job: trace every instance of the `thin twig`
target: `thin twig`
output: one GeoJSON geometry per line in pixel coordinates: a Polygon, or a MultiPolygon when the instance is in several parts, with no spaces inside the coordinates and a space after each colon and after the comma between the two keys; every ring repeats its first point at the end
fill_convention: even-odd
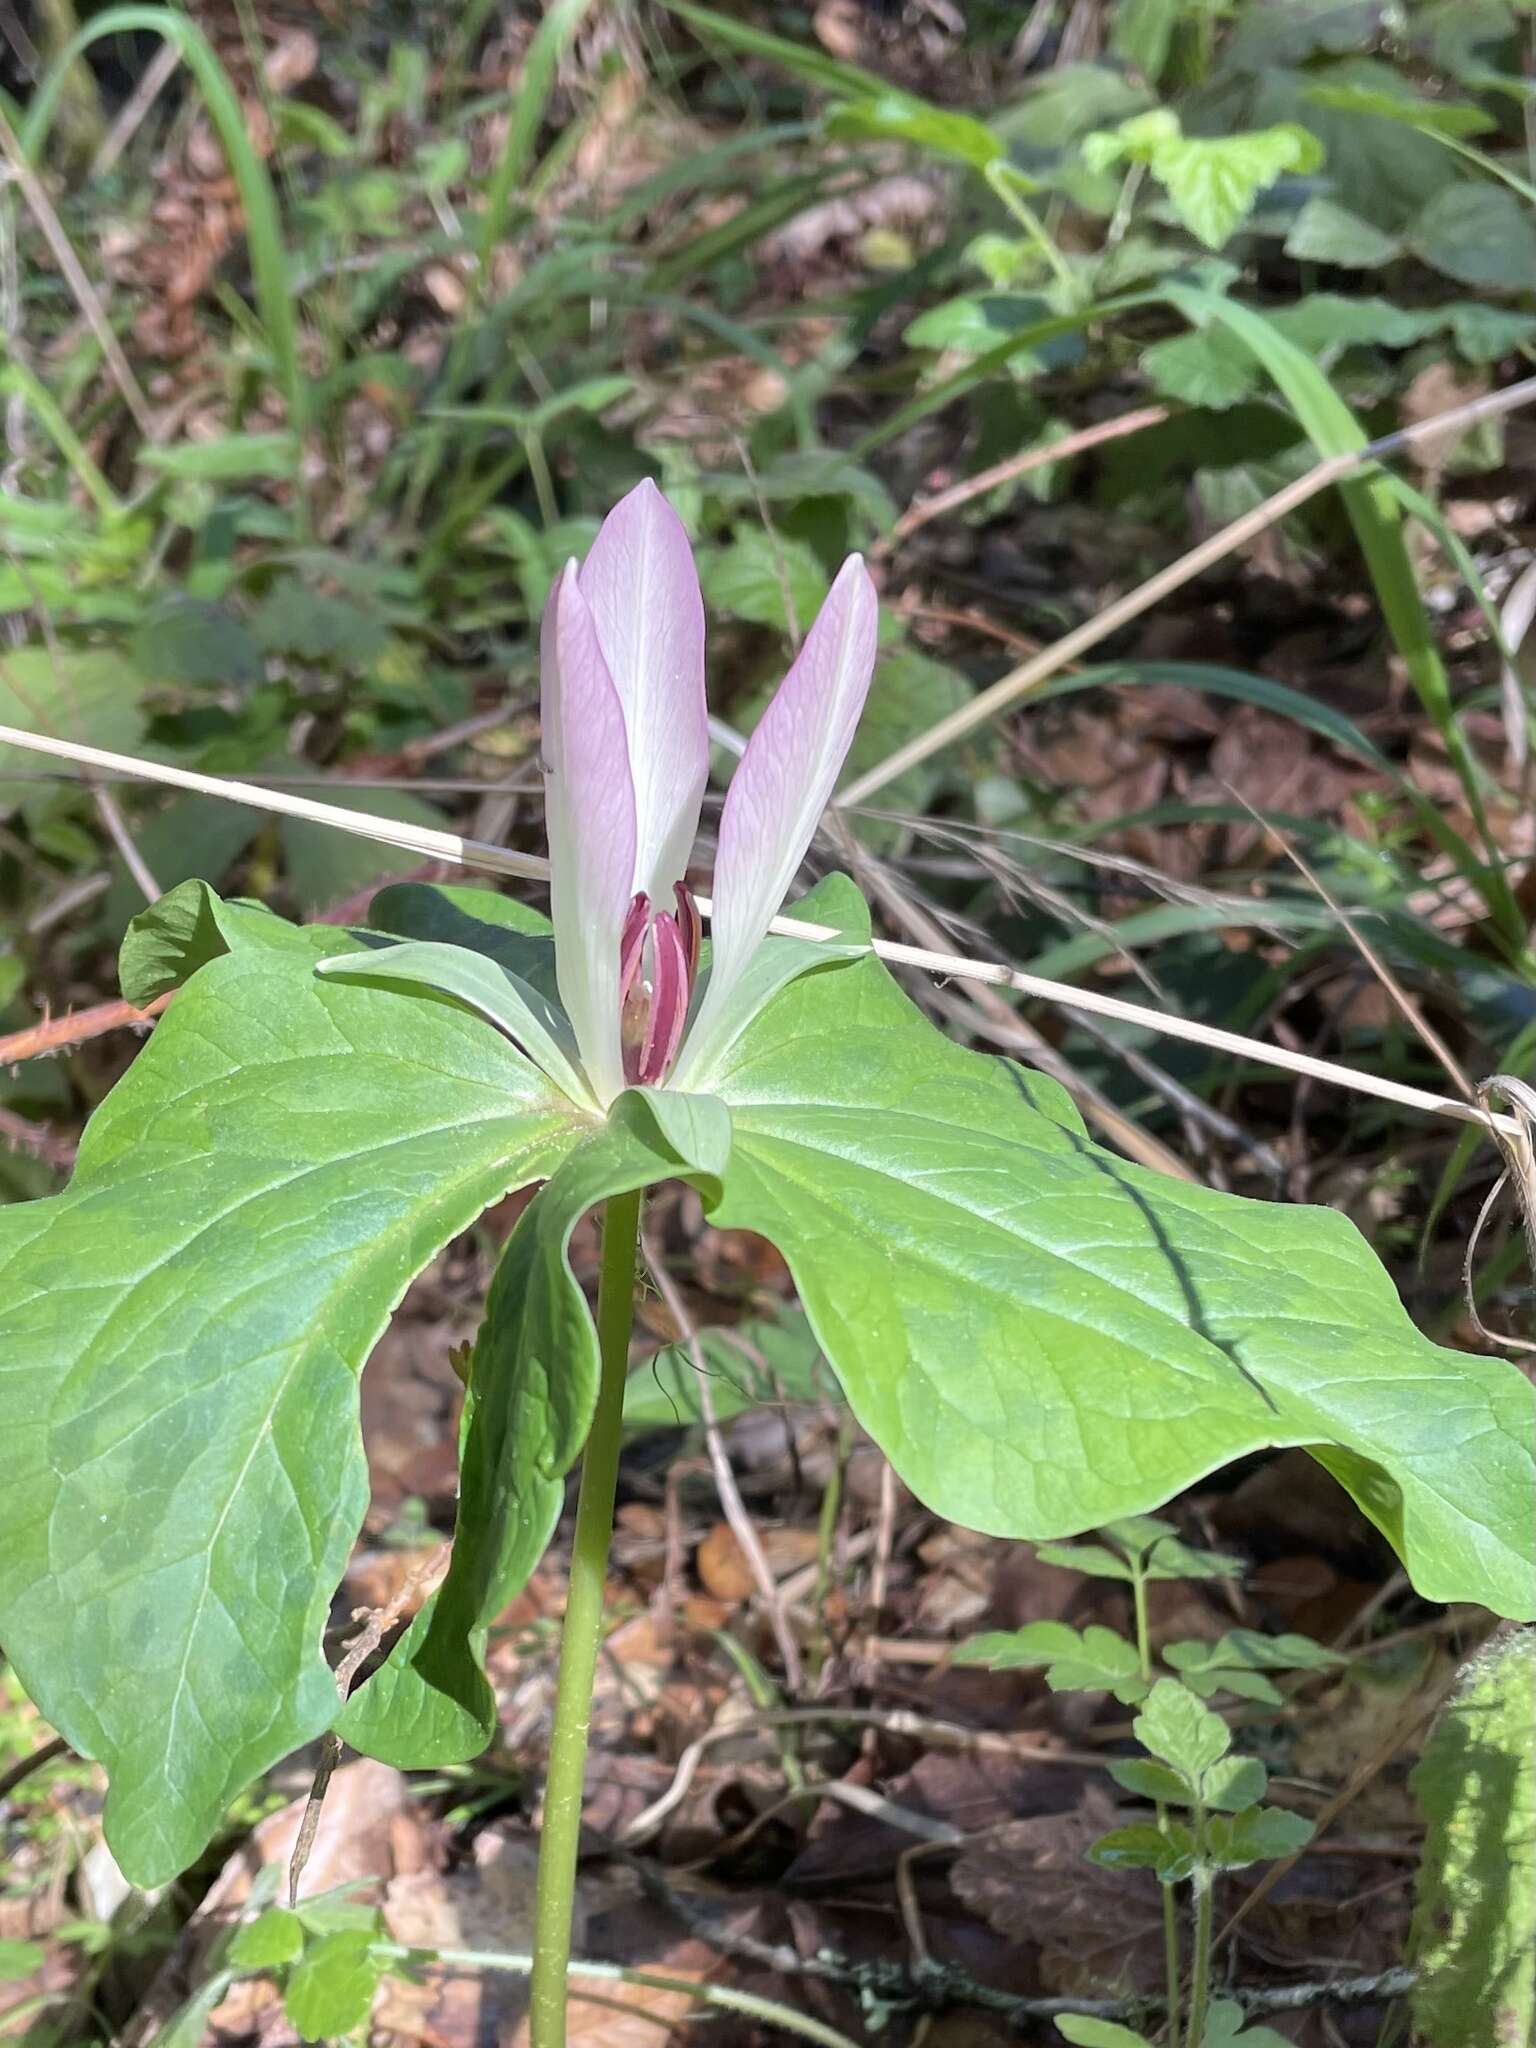
{"type": "Polygon", "coordinates": [[[746,1561],[778,1648],[786,1685],[791,1695],[798,1695],[804,1690],[804,1669],[801,1655],[777,1584],[753,1522],[741,1497],[715,1414],[710,1374],[696,1327],[680,1291],[647,1233],[641,1230],[641,1246],[649,1274],[684,1341],[692,1361],[708,1456],[724,1517],[746,1561]]]}
{"type": "Polygon", "coordinates": [[[1378,462],[1383,454],[1448,428],[1536,402],[1536,378],[1531,378],[1361,447],[1320,461],[1299,478],[1201,543],[1031,659],[1025,661],[957,710],[846,785],[833,799],[835,805],[849,809],[862,804],[900,775],[999,715],[1080,655],[1107,638],[1330,485],[1378,462]]]}
{"type": "Polygon", "coordinates": [[[0,1038],[0,1068],[78,1044],[125,1026],[149,1025],[172,1000],[173,990],[140,1008],[124,1000],[109,1001],[57,1017],[53,1017],[0,1038]]]}
{"type": "MultiPolygon", "coordinates": [[[[1169,1036],[1415,1109],[1517,1136],[1517,1120],[1425,1090],[1114,997],[998,965],[877,939],[869,947],[880,958],[944,977],[1008,988],[1075,1010],[1115,1018],[1169,1036]]],[[[282,815],[292,815],[459,866],[547,882],[548,860],[449,833],[265,790],[256,785],[181,770],[2,725],[0,743],[97,767],[122,771],[282,815]]],[[[782,916],[769,927],[775,932],[815,940],[843,940],[833,928],[782,916]]],[[[709,898],[698,898],[701,914],[710,915],[709,898]]]]}
{"type": "Polygon", "coordinates": [[[88,181],[93,183],[107,175],[115,165],[181,61],[181,47],[174,38],[167,38],[160,45],[114,120],[89,169],[88,181]]]}
{"type": "Polygon", "coordinates": [[[155,417],[123,351],[99,297],[79,261],[47,193],[28,160],[11,122],[0,108],[0,147],[10,172],[44,236],[65,279],[97,341],[117,388],[145,439],[153,444],[160,433],[155,417]]]}
{"type": "Polygon", "coordinates": [[[1169,407],[1153,404],[1068,434],[1058,441],[1030,448],[911,505],[888,534],[871,549],[872,560],[883,560],[896,551],[910,535],[935,519],[1004,484],[1012,482],[1045,465],[1063,461],[1092,448],[1160,424],[1169,417],[1169,407]]]}
{"type": "Polygon", "coordinates": [[[57,1759],[72,1753],[70,1745],[64,1737],[55,1737],[0,1773],[0,1800],[4,1800],[30,1777],[57,1759]]]}

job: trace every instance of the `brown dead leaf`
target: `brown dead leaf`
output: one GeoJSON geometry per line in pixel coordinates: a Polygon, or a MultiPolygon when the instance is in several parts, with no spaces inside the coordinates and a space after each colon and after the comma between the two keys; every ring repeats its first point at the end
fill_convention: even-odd
{"type": "Polygon", "coordinates": [[[1125,1818],[1102,1786],[1092,1784],[1072,1811],[1016,1821],[962,1850],[951,1869],[950,1883],[962,1901],[1010,1939],[1039,1947],[1041,1981],[1051,1992],[1063,1995],[1101,1995],[1156,1988],[1162,1979],[1161,1908],[1157,1881],[1147,1872],[1106,1870],[1088,1860],[1088,1847],[1125,1818]]]}
{"type": "MultiPolygon", "coordinates": [[[[717,1599],[733,1602],[749,1599],[756,1590],[756,1583],[737,1537],[723,1520],[701,1541],[696,1556],[697,1573],[706,1591],[717,1599]]],[[[782,1526],[758,1529],[758,1537],[770,1570],[776,1579],[814,1561],[818,1554],[818,1536],[815,1528],[782,1526]]]]}

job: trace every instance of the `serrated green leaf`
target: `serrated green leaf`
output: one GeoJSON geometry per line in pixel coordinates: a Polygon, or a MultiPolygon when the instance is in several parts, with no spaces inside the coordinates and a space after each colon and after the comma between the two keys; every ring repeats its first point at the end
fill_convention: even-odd
{"type": "Polygon", "coordinates": [[[1184,1779],[1168,1766],[1145,1759],[1113,1759],[1108,1764],[1109,1774],[1122,1788],[1140,1797],[1171,1806],[1191,1806],[1194,1796],[1184,1779]]]}
{"type": "Polygon", "coordinates": [[[1115,130],[1087,138],[1082,151],[1091,168],[1103,168],[1123,157],[1146,165],[1164,188],[1181,222],[1209,249],[1222,248],[1251,210],[1258,194],[1288,172],[1306,173],[1319,168],[1324,153],[1316,137],[1296,123],[1216,137],[1183,135],[1177,115],[1165,107],[1134,117],[1115,130]]]}
{"type": "Polygon", "coordinates": [[[1231,1739],[1226,1723],[1203,1704],[1187,1687],[1173,1679],[1158,1679],[1133,1724],[1136,1737],[1142,1745],[1181,1774],[1197,1791],[1203,1773],[1229,1751],[1231,1739]]]}
{"type": "Polygon", "coordinates": [[[1257,1630],[1233,1630],[1223,1635],[1217,1642],[1185,1641],[1167,1645],[1161,1654],[1189,1686],[1207,1698],[1221,1691],[1268,1704],[1279,1704],[1283,1695],[1261,1674],[1271,1669],[1325,1670],[1345,1661],[1304,1635],[1269,1636],[1257,1630]]]}
{"type": "Polygon", "coordinates": [[[1228,1870],[1244,1868],[1261,1861],[1274,1861],[1294,1854],[1308,1843],[1315,1831],[1312,1823],[1299,1815],[1274,1807],[1260,1807],[1230,1814],[1221,1813],[1208,1816],[1205,1829],[1205,1849],[1208,1860],[1217,1867],[1228,1870]]]}
{"type": "Polygon", "coordinates": [[[1127,1704],[1144,1695],[1148,1683],[1141,1675],[1136,1647],[1114,1631],[1094,1623],[1081,1632],[1063,1623],[1043,1622],[974,1639],[956,1654],[956,1662],[983,1662],[994,1668],[1045,1668],[1047,1684],[1053,1691],[1108,1690],[1127,1704]]]}
{"type": "Polygon", "coordinates": [[[361,670],[380,656],[388,638],[386,624],[379,612],[340,595],[311,588],[296,575],[286,574],[276,580],[252,617],[251,630],[262,648],[316,663],[337,663],[361,670]]]}
{"type": "Polygon", "coordinates": [[[1170,1821],[1160,1827],[1151,1821],[1128,1824],[1101,1837],[1088,1850],[1091,1860],[1108,1868],[1150,1869],[1165,1885],[1188,1880],[1199,1861],[1194,1835],[1183,1823],[1170,1821]]]}
{"type": "Polygon", "coordinates": [[[406,1768],[462,1762],[482,1750],[496,1729],[496,1698],[483,1669],[488,1627],[525,1583],[549,1541],[564,1498],[564,1478],[585,1442],[596,1400],[600,1360],[591,1311],[567,1264],[570,1236],[581,1216],[605,1199],[665,1178],[684,1177],[710,1190],[717,1133],[705,1133],[711,1156],[703,1162],[677,1153],[674,1142],[693,1126],[658,1122],[649,1091],[630,1090],[557,1169],[519,1220],[497,1267],[471,1364],[455,1540],[447,1580],[412,1623],[380,1671],[353,1695],[336,1726],[353,1747],[406,1768]]]}
{"type": "Polygon", "coordinates": [[[740,528],[728,545],[702,554],[699,562],[701,586],[709,611],[729,614],[783,633],[790,622],[802,633],[808,630],[829,589],[829,580],[818,556],[807,544],[791,537],[771,534],[759,525],[740,528]]]}
{"type": "Polygon", "coordinates": [[[0,1210],[0,1635],[28,1692],[76,1749],[108,1767],[107,1836],[126,1875],[144,1886],[165,1882],[200,1853],[236,1792],[335,1718],[335,1690],[319,1639],[367,1499],[356,1377],[409,1279],[492,1200],[551,1170],[574,1140],[571,1113],[498,1030],[454,1006],[320,981],[312,966],[341,934],[290,930],[282,943],[244,946],[200,969],[86,1129],[73,1182],[60,1196],[0,1210]]]}
{"type": "MultiPolygon", "coordinates": [[[[303,911],[326,910],[414,864],[414,857],[399,848],[296,818],[284,818],[279,825],[288,882],[303,911]]],[[[333,784],[326,789],[326,800],[343,808],[352,808],[432,830],[442,830],[450,823],[443,812],[408,792],[374,790],[355,792],[333,784]]]]}
{"type": "Polygon", "coordinates": [[[1090,1576],[1130,1583],[1136,1575],[1123,1556],[1097,1544],[1040,1543],[1035,1552],[1039,1559],[1066,1569],[1078,1570],[1090,1576]]]}
{"type": "Polygon", "coordinates": [[[1135,1565],[1141,1576],[1150,1581],[1199,1580],[1239,1577],[1244,1569],[1244,1560],[1235,1554],[1211,1551],[1185,1543],[1174,1525],[1155,1515],[1128,1516],[1105,1526],[1101,1533],[1135,1565]]]}
{"type": "Polygon", "coordinates": [[[236,1930],[227,1951],[227,1958],[231,1965],[240,1970],[269,1970],[297,1960],[304,1947],[304,1927],[295,1913],[281,1906],[273,1906],[252,1921],[236,1930]]]}
{"type": "Polygon", "coordinates": [[[1259,384],[1259,374],[1250,353],[1221,329],[1196,331],[1153,345],[1144,352],[1141,365],[1155,391],[1191,405],[1223,411],[1249,398],[1259,384]]]}
{"type": "Polygon", "coordinates": [[[312,1942],[289,1974],[283,1993],[286,2017],[303,2040],[314,2043],[349,2032],[367,2020],[385,1965],[375,1952],[375,1937],[362,1929],[327,1934],[312,1942]]]}
{"type": "Polygon", "coordinates": [[[1265,1767],[1258,1759],[1228,1755],[1208,1767],[1202,1775],[1201,1796],[1205,1805],[1218,1811],[1235,1813],[1258,1803],[1267,1789],[1268,1777],[1265,1767]]]}
{"type": "Polygon", "coordinates": [[[1442,1712],[1410,1781],[1429,1831],[1419,1865],[1411,1953],[1419,1973],[1413,1996],[1415,2030],[1430,2048],[1484,2048],[1491,2042],[1525,2043],[1536,2030],[1536,1632],[1525,1630],[1496,1638],[1467,1669],[1457,1692],[1442,1712]]]}

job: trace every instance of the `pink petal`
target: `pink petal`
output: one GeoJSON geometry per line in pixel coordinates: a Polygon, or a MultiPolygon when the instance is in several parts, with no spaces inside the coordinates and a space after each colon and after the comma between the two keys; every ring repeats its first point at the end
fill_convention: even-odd
{"type": "Polygon", "coordinates": [[[541,639],[541,716],[557,981],[590,1084],[604,1104],[624,1087],[620,1039],[621,940],[632,898],[636,832],[634,796],[623,711],[572,561],[558,578],[545,610],[541,639]]]}
{"type": "Polygon", "coordinates": [[[854,555],[844,564],[794,664],[755,729],[730,784],[721,817],[712,906],[712,965],[701,1018],[716,1011],[756,950],[780,908],[837,781],[867,695],[876,656],[878,601],[862,558],[854,555]]]}
{"type": "Polygon", "coordinates": [[[709,757],[704,674],[704,613],[688,537],[673,508],[649,479],[630,492],[605,519],[578,577],[622,708],[629,739],[636,809],[636,861],[631,888],[648,894],[653,904],[667,901],[686,868],[696,834],[709,757]]]}

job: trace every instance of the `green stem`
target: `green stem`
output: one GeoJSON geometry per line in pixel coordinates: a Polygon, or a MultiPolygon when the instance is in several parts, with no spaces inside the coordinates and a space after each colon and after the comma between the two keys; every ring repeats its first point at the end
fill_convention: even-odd
{"type": "Polygon", "coordinates": [[[1065,258],[1035,212],[1020,195],[1009,186],[1005,175],[995,176],[990,166],[984,174],[986,183],[1040,251],[1066,294],[1068,307],[1075,305],[1080,296],[1077,282],[1065,258]]]}
{"type": "Polygon", "coordinates": [[[530,1999],[530,2048],[564,2048],[572,1918],[592,1694],[603,1619],[603,1595],[613,1523],[633,1301],[641,1191],[611,1197],[605,1211],[597,1322],[602,1367],[598,1399],[583,1458],[546,1783],[538,1870],[530,1999]]]}
{"type": "MultiPolygon", "coordinates": [[[[1210,1869],[1203,1865],[1194,1874],[1194,1929],[1190,1995],[1186,2032],[1190,2048],[1200,2048],[1204,2035],[1208,2002],[1212,1941],[1214,1877],[1210,1869]]],[[[1203,1835],[1203,1826],[1197,1826],[1197,1834],[1203,1835]]]]}
{"type": "MultiPolygon", "coordinates": [[[[1172,1885],[1161,1884],[1165,1974],[1167,1991],[1166,2048],[1180,2048],[1179,1999],[1181,1976],[1181,1958],[1177,1909],[1172,1885]]],[[[1150,1683],[1153,1671],[1145,1572],[1133,1564],[1131,1574],[1136,1639],[1141,1677],[1150,1683]]],[[[1161,1831],[1166,1827],[1167,1809],[1159,1802],[1155,1806],[1155,1821],[1161,1831]]]]}

